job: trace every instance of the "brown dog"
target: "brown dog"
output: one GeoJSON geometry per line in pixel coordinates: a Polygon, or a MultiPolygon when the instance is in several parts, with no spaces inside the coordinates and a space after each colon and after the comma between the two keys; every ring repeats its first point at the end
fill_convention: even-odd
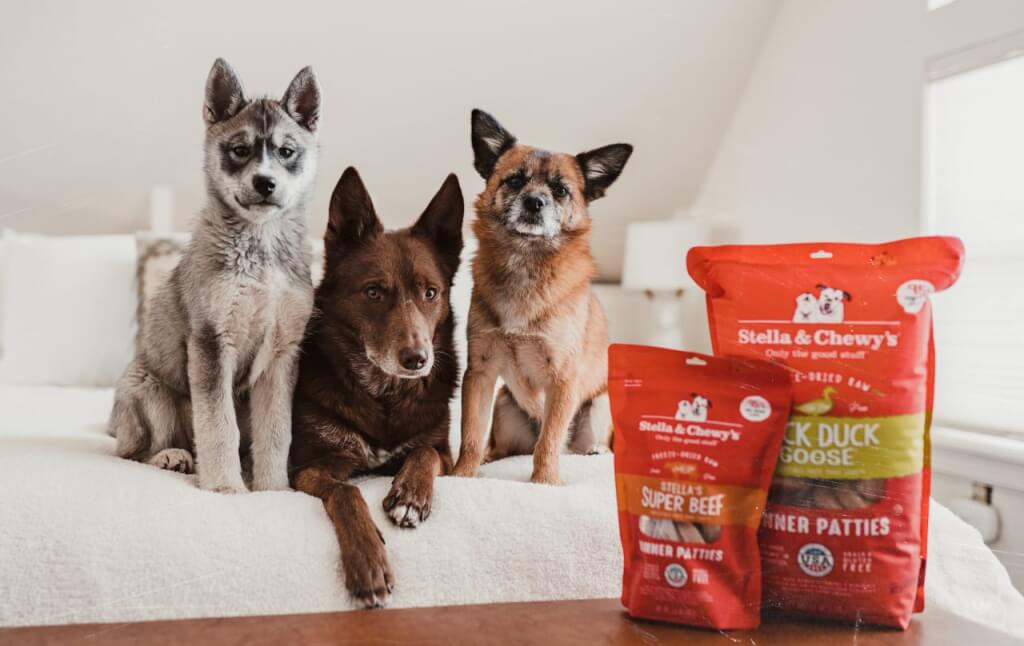
{"type": "Polygon", "coordinates": [[[451,469],[449,404],[457,386],[458,368],[453,341],[454,321],[448,297],[462,248],[463,197],[456,176],[451,174],[415,224],[409,229],[385,233],[365,188],[354,168],[346,169],[333,192],[325,238],[325,276],[315,294],[315,311],[302,348],[299,377],[294,397],[291,461],[293,487],[321,499],[337,532],[347,589],[364,606],[384,606],[394,584],[383,540],[358,489],[346,480],[359,473],[397,473],[382,507],[400,527],[415,527],[430,515],[434,477],[451,469]]]}
{"type": "Polygon", "coordinates": [[[476,168],[487,184],[477,200],[474,228],[480,247],[473,263],[474,285],[468,323],[468,365],[463,385],[462,449],[453,474],[472,477],[484,458],[482,443],[499,375],[505,382],[494,406],[489,460],[513,454],[534,454],[533,483],[559,483],[558,454],[565,448],[574,453],[591,453],[608,449],[611,425],[606,389],[608,340],[604,312],[589,287],[596,269],[589,249],[590,218],[587,204],[600,197],[616,179],[633,151],[629,144],[615,144],[574,156],[541,150],[520,144],[491,116],[476,109],[472,115],[472,140],[476,168]]]}

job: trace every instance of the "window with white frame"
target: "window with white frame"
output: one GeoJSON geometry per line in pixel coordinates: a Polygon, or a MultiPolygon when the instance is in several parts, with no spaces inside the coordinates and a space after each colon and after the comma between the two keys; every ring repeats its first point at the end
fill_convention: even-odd
{"type": "Polygon", "coordinates": [[[953,65],[950,76],[934,71],[926,89],[925,210],[929,228],[935,233],[957,235],[965,241],[966,258],[961,280],[948,291],[935,297],[937,359],[935,413],[936,424],[955,429],[1008,435],[1024,441],[1024,54],[1009,47],[1001,54],[1010,58],[979,64],[964,72],[953,65]]]}

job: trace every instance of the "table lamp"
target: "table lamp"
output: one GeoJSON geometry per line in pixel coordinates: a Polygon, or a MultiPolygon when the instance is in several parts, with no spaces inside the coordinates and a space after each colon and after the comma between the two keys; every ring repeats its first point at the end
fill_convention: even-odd
{"type": "Polygon", "coordinates": [[[650,308],[648,344],[681,350],[684,340],[682,317],[682,306],[684,293],[697,287],[688,274],[686,268],[686,254],[690,247],[708,243],[709,227],[705,222],[692,219],[674,219],[659,221],[635,222],[628,225],[626,239],[623,275],[623,288],[644,291],[650,308]]]}

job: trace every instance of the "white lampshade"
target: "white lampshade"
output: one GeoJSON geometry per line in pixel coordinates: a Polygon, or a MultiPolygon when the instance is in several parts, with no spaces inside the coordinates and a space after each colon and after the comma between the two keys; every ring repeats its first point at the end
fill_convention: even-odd
{"type": "Polygon", "coordinates": [[[639,289],[657,291],[689,288],[695,285],[686,270],[686,254],[690,247],[707,243],[709,238],[709,228],[706,222],[690,219],[667,220],[629,223],[627,230],[623,275],[623,286],[628,289],[639,289]]]}

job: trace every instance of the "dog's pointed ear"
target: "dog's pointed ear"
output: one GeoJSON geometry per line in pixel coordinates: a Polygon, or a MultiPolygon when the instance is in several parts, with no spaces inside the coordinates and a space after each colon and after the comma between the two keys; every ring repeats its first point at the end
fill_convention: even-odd
{"type": "Polygon", "coordinates": [[[584,195],[588,202],[595,200],[603,196],[607,188],[617,179],[633,151],[632,144],[613,144],[575,155],[582,172],[585,184],[584,195]]]}
{"type": "Polygon", "coordinates": [[[357,171],[352,167],[348,167],[341,176],[332,194],[329,209],[329,217],[324,236],[325,249],[329,257],[335,249],[355,246],[383,232],[383,227],[377,216],[370,196],[357,171]]]}
{"type": "Polygon", "coordinates": [[[843,293],[843,299],[849,302],[852,302],[852,295],[848,292],[844,290],[843,293]]]}
{"type": "Polygon", "coordinates": [[[464,199],[457,176],[453,172],[447,178],[412,228],[413,234],[430,239],[439,251],[448,272],[449,278],[453,277],[458,268],[463,244],[462,227],[464,215],[464,199]]]}
{"type": "Polygon", "coordinates": [[[207,78],[203,113],[205,121],[210,125],[227,119],[238,113],[245,104],[243,88],[235,72],[227,62],[219,57],[214,63],[207,78]]]}
{"type": "Polygon", "coordinates": [[[474,154],[474,167],[482,177],[486,180],[491,176],[498,158],[509,149],[515,145],[516,139],[512,134],[505,130],[493,116],[479,109],[473,109],[471,116],[471,141],[474,154]]]}
{"type": "Polygon", "coordinates": [[[311,67],[307,66],[297,73],[282,98],[281,103],[287,113],[299,124],[311,132],[316,132],[319,121],[321,102],[321,91],[315,75],[311,67]]]}

